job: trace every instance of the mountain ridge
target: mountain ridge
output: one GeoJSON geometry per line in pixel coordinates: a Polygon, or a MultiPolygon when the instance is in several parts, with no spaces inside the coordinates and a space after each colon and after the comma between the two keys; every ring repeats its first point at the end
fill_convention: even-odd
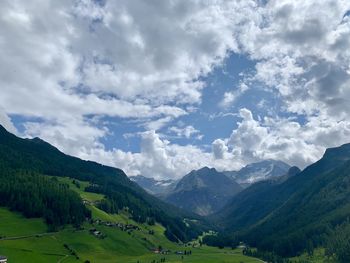
{"type": "Polygon", "coordinates": [[[207,215],[219,209],[233,196],[241,190],[241,187],[234,181],[221,172],[219,172],[214,168],[203,167],[202,169],[192,171],[183,177],[176,185],[173,191],[165,197],[165,200],[173,204],[190,211],[193,211],[198,214],[203,215],[207,215]]]}
{"type": "Polygon", "coordinates": [[[135,182],[144,189],[150,193],[156,196],[160,196],[168,193],[174,189],[176,185],[177,181],[175,180],[170,179],[166,180],[157,180],[153,178],[146,177],[141,175],[136,175],[138,176],[130,176],[129,178],[133,181],[135,182]]]}
{"type": "Polygon", "coordinates": [[[245,166],[237,171],[224,171],[225,174],[233,179],[243,187],[248,187],[254,183],[276,177],[283,176],[287,173],[288,170],[291,166],[284,162],[279,160],[267,159],[259,162],[251,163],[245,166]]]}
{"type": "Polygon", "coordinates": [[[244,190],[236,196],[220,211],[210,218],[227,234],[231,238],[235,236],[260,249],[274,251],[283,256],[294,256],[303,251],[311,243],[314,247],[324,244],[327,234],[339,224],[346,221],[350,216],[350,208],[348,204],[350,200],[350,143],[337,147],[327,149],[322,158],[302,171],[280,182],[271,180],[259,182],[244,190]]]}
{"type": "Polygon", "coordinates": [[[154,220],[162,224],[166,227],[166,234],[169,239],[176,240],[186,240],[192,238],[201,232],[193,224],[191,229],[183,222],[183,218],[194,218],[199,223],[201,219],[196,215],[190,212],[186,212],[164,202],[149,194],[135,183],[129,180],[125,173],[120,169],[99,164],[95,162],[82,160],[76,157],[66,155],[50,144],[38,138],[30,139],[22,139],[8,132],[5,128],[0,125],[0,165],[16,171],[25,171],[34,172],[46,176],[50,176],[67,177],[89,182],[91,185],[84,190],[88,191],[103,194],[105,197],[100,207],[111,213],[115,213],[127,206],[132,213],[133,219],[139,222],[144,222],[148,220],[154,220]]]}

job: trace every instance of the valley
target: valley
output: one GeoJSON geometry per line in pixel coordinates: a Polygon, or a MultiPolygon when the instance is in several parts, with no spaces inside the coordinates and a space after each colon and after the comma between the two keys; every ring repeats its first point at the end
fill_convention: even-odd
{"type": "Polygon", "coordinates": [[[5,208],[0,208],[0,254],[8,256],[9,262],[69,262],[94,262],[98,263],[115,262],[128,263],[145,262],[161,262],[160,260],[165,258],[166,262],[213,262],[252,263],[259,262],[259,260],[242,255],[242,249],[219,249],[203,245],[199,246],[198,242],[193,242],[197,245],[193,247],[191,242],[187,245],[170,242],[164,235],[165,228],[158,224],[153,225],[141,224],[132,220],[127,212],[122,211],[118,214],[109,214],[97,208],[93,202],[104,199],[103,195],[85,192],[80,189],[88,182],[79,181],[68,178],[58,178],[62,182],[67,183],[71,189],[79,193],[92,213],[91,223],[85,222],[79,230],[68,225],[56,232],[47,232],[47,227],[42,219],[28,219],[5,208]],[[118,227],[106,225],[110,223],[116,223],[135,226],[138,230],[126,231],[118,227]],[[156,254],[154,250],[158,250],[160,246],[163,251],[171,251],[166,254],[156,254]],[[191,251],[191,255],[177,255],[176,252],[186,251],[191,251]],[[91,228],[102,233],[101,237],[91,233],[91,228]],[[77,183],[81,186],[76,187],[77,183]]]}
{"type": "Polygon", "coordinates": [[[301,171],[296,167],[290,167],[288,171],[257,182],[244,188],[227,175],[207,167],[193,171],[177,182],[168,198],[163,201],[150,194],[128,178],[122,170],[79,159],[64,154],[51,145],[40,139],[21,139],[0,127],[0,255],[6,255],[11,262],[102,262],[144,263],[165,262],[216,262],[249,263],[264,261],[278,263],[331,262],[347,263],[348,257],[347,250],[350,238],[349,208],[348,201],[350,197],[349,185],[350,144],[328,149],[320,160],[301,171]]]}
{"type": "Polygon", "coordinates": [[[116,0],[2,0],[0,9],[0,263],[328,263],[350,263],[350,0],[116,0]]]}

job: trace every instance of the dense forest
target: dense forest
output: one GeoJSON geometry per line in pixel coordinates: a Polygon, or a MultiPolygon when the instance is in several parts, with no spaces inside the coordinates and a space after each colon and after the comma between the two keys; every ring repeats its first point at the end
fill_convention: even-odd
{"type": "MultiPolygon", "coordinates": [[[[284,258],[298,255],[305,252],[310,253],[316,247],[326,247],[332,238],[334,230],[346,222],[350,216],[350,143],[340,147],[327,150],[323,158],[300,173],[283,182],[267,181],[256,184],[238,194],[226,208],[212,218],[221,228],[223,234],[212,237],[208,236],[203,240],[208,244],[220,246],[236,244],[242,240],[251,246],[258,248],[260,254],[270,251],[284,258]]],[[[340,257],[340,250],[330,249],[336,257],[340,257]]]]}
{"type": "Polygon", "coordinates": [[[341,263],[346,263],[350,262],[350,223],[348,219],[347,221],[335,228],[331,233],[329,237],[325,246],[326,247],[325,254],[328,258],[329,257],[335,256],[337,260],[341,263]]]}
{"type": "MultiPolygon", "coordinates": [[[[10,133],[0,126],[0,163],[5,167],[24,177],[36,176],[45,175],[71,178],[89,182],[90,186],[86,190],[100,193],[105,195],[106,199],[101,204],[101,208],[109,212],[118,212],[119,209],[127,207],[133,218],[139,222],[152,222],[156,221],[163,224],[166,229],[166,234],[169,239],[176,241],[187,241],[201,233],[203,230],[207,229],[198,216],[181,210],[163,202],[145,192],[145,191],[136,184],[129,180],[122,170],[106,166],[90,161],[84,161],[78,158],[66,155],[53,146],[38,138],[30,139],[21,139],[10,133]],[[183,218],[191,218],[197,220],[189,220],[187,224],[183,223],[183,218]],[[23,171],[27,171],[23,175],[23,171]]],[[[47,180],[44,182],[51,182],[53,188],[56,183],[47,180]]],[[[61,186],[56,186],[60,189],[61,186]]]]}
{"type": "Polygon", "coordinates": [[[72,224],[77,227],[87,218],[91,216],[90,211],[85,208],[80,197],[74,192],[70,190],[66,184],[59,183],[57,179],[41,175],[35,172],[27,171],[13,170],[5,166],[0,164],[0,205],[8,207],[12,210],[20,212],[27,217],[43,217],[48,225],[50,230],[55,230],[60,226],[68,224],[72,224]]]}

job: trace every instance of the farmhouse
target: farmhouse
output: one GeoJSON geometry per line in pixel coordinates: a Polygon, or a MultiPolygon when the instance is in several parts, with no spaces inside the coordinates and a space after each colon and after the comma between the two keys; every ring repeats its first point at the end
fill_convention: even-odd
{"type": "Polygon", "coordinates": [[[0,256],[0,263],[7,263],[7,257],[3,256],[0,256]]]}
{"type": "Polygon", "coordinates": [[[242,249],[243,249],[247,248],[246,244],[244,242],[240,242],[238,246],[236,247],[242,249]]]}

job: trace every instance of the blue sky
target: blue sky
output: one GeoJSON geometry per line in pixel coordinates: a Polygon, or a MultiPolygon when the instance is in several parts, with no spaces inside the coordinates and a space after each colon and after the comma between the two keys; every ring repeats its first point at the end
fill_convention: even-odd
{"type": "Polygon", "coordinates": [[[139,175],[160,178],[178,178],[190,171],[205,166],[214,167],[220,170],[235,170],[249,163],[267,159],[278,159],[303,168],[321,157],[326,148],[350,142],[350,22],[348,1],[297,1],[293,0],[273,1],[198,1],[192,0],[160,1],[111,1],[75,0],[49,1],[45,0],[25,1],[4,1],[1,7],[0,49],[5,51],[0,54],[0,123],[19,136],[32,138],[38,136],[49,142],[68,154],[122,168],[128,175],[139,175]]]}
{"type": "MultiPolygon", "coordinates": [[[[201,81],[205,82],[201,97],[201,101],[193,112],[169,122],[163,127],[157,130],[162,136],[174,143],[181,145],[193,144],[206,149],[210,148],[213,141],[218,138],[225,138],[229,137],[233,129],[237,129],[237,123],[240,119],[238,112],[240,108],[246,107],[253,111],[256,115],[261,117],[272,114],[266,111],[273,110],[273,114],[279,114],[279,100],[273,92],[264,90],[258,83],[254,83],[251,89],[240,96],[236,102],[231,104],[226,107],[222,107],[221,105],[225,92],[237,91],[241,82],[244,81],[244,77],[254,71],[255,63],[246,56],[231,53],[224,61],[205,77],[201,77],[201,81]],[[170,128],[175,127],[183,128],[190,125],[199,131],[193,136],[188,137],[176,135],[170,128]],[[264,100],[265,107],[256,106],[264,100]]],[[[140,152],[140,138],[137,133],[148,130],[139,126],[133,119],[111,118],[104,118],[103,121],[108,123],[107,127],[112,133],[101,139],[107,149],[119,148],[125,151],[140,152]]]]}

